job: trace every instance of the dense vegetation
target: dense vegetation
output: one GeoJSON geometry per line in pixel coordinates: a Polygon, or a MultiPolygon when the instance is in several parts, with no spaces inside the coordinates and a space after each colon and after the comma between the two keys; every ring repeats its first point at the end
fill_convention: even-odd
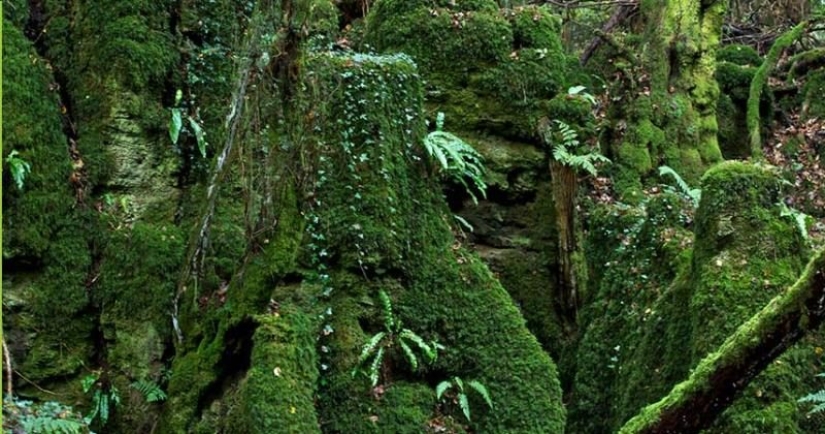
{"type": "Polygon", "coordinates": [[[3,322],[4,432],[278,433],[445,432],[605,433],[609,432],[804,433],[822,430],[824,337],[818,329],[825,316],[825,120],[821,5],[809,1],[663,0],[600,2],[461,0],[106,1],[8,0],[3,3],[3,322]]]}

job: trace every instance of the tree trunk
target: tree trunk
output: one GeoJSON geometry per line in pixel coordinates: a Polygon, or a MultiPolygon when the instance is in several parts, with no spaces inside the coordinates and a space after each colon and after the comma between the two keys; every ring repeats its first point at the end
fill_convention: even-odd
{"type": "Polygon", "coordinates": [[[612,151],[614,161],[618,163],[615,183],[617,191],[627,200],[640,200],[643,181],[656,167],[665,164],[675,169],[689,182],[695,182],[708,166],[722,159],[717,139],[716,105],[719,91],[715,79],[715,59],[721,33],[726,1],[683,0],[673,1],[656,0],[641,2],[639,18],[644,30],[639,44],[629,44],[630,53],[638,53],[638,65],[631,59],[615,62],[616,65],[631,63],[628,67],[620,68],[622,77],[619,94],[624,94],[623,102],[612,108],[611,118],[616,120],[613,128],[612,151]]]}
{"type": "Polygon", "coordinates": [[[670,394],[658,402],[646,407],[620,430],[620,434],[693,433],[709,427],[747,385],[774,360],[811,330],[816,330],[825,318],[825,249],[812,259],[798,281],[783,294],[776,297],[768,305],[746,322],[714,352],[701,361],[688,380],[674,387],[670,394]]]}
{"type": "Polygon", "coordinates": [[[550,165],[552,191],[556,216],[556,222],[558,233],[559,275],[559,296],[558,300],[564,317],[570,324],[574,324],[576,319],[576,313],[579,303],[579,296],[577,288],[576,268],[574,262],[574,254],[577,249],[575,234],[575,200],[577,192],[577,176],[575,170],[571,167],[555,160],[551,160],[550,165]]]}

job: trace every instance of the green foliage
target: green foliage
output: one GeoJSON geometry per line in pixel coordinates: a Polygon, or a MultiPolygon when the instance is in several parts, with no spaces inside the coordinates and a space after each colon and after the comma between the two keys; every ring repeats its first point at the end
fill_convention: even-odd
{"type": "Polygon", "coordinates": [[[483,157],[470,145],[458,137],[448,132],[443,131],[445,117],[443,112],[438,112],[436,120],[436,130],[428,134],[423,141],[425,148],[430,156],[436,159],[440,164],[441,169],[453,180],[460,183],[476,204],[478,202],[473,190],[467,185],[466,178],[470,180],[485,199],[487,186],[484,180],[484,174],[483,157]]]}
{"type": "Polygon", "coordinates": [[[18,189],[22,190],[26,176],[31,170],[30,164],[22,158],[18,157],[19,153],[15,150],[12,150],[7,156],[5,160],[9,167],[13,179],[18,189]]]}
{"type": "Polygon", "coordinates": [[[4,432],[21,432],[33,434],[79,434],[89,432],[87,424],[71,407],[52,401],[37,403],[13,397],[6,397],[3,406],[3,426],[4,432]]]}
{"type": "MultiPolygon", "coordinates": [[[[184,128],[182,120],[184,108],[174,106],[171,110],[171,117],[169,123],[169,135],[173,145],[177,145],[180,133],[184,128]]],[[[188,124],[191,131],[195,136],[200,154],[204,159],[206,156],[206,151],[207,143],[205,139],[205,132],[196,118],[190,115],[187,115],[188,124]]],[[[176,93],[176,97],[175,106],[179,105],[183,93],[179,89],[176,93]]]]}
{"type": "Polygon", "coordinates": [[[663,177],[665,176],[669,176],[673,177],[676,183],[679,188],[678,193],[684,196],[690,200],[694,208],[698,208],[701,197],[701,188],[690,188],[689,186],[675,170],[668,166],[659,166],[659,175],[663,177]]]}
{"type": "Polygon", "coordinates": [[[611,161],[599,152],[591,152],[581,155],[575,153],[575,149],[579,148],[581,144],[578,138],[578,134],[571,126],[564,122],[557,119],[553,121],[558,133],[559,140],[555,140],[551,137],[544,137],[548,143],[556,143],[553,147],[553,158],[563,164],[571,167],[576,170],[583,170],[593,176],[597,175],[596,163],[608,163],[611,161]]]}
{"type": "Polygon", "coordinates": [[[167,394],[156,382],[148,380],[141,380],[131,383],[130,387],[138,391],[148,403],[164,402],[167,398],[167,394]]]}
{"type": "Polygon", "coordinates": [[[384,358],[390,350],[396,347],[400,347],[405,358],[413,371],[417,371],[419,367],[419,359],[411,346],[412,344],[423,354],[426,363],[433,363],[437,360],[438,350],[444,348],[435,341],[427,342],[417,334],[408,329],[402,327],[402,323],[394,316],[391,300],[385,291],[379,290],[379,298],[381,303],[385,330],[377,333],[371,337],[363,347],[357,361],[357,365],[351,374],[355,376],[359,371],[365,373],[369,378],[373,387],[377,386],[384,358]]]}
{"type": "Polygon", "coordinates": [[[104,387],[98,374],[91,374],[84,377],[81,381],[83,392],[92,397],[91,410],[88,415],[84,417],[84,421],[91,426],[96,422],[99,427],[103,427],[108,423],[112,410],[116,407],[120,405],[121,400],[118,390],[113,386],[104,387]]]}
{"type": "MultiPolygon", "coordinates": [[[[452,389],[453,399],[453,403],[458,403],[462,411],[468,422],[471,422],[471,417],[469,401],[463,381],[460,377],[456,376],[449,380],[443,381],[436,386],[436,394],[437,400],[441,401],[445,396],[445,392],[452,389]]],[[[467,384],[470,388],[476,391],[483,399],[490,409],[494,408],[492,401],[486,387],[481,382],[474,380],[470,380],[467,384]]]]}
{"type": "MultiPolygon", "coordinates": [[[[808,416],[825,411],[825,389],[815,392],[811,393],[799,399],[797,402],[802,403],[810,403],[814,405],[812,409],[808,412],[808,416]]],[[[817,375],[819,377],[825,377],[825,372],[817,375]]]]}
{"type": "Polygon", "coordinates": [[[794,208],[788,207],[784,202],[780,202],[780,216],[784,217],[788,217],[792,218],[804,240],[809,240],[809,234],[807,228],[807,223],[810,216],[807,214],[794,208]]]}

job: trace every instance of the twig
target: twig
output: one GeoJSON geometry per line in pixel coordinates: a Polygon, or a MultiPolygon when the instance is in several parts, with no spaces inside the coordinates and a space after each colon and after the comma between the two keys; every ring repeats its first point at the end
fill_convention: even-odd
{"type": "Polygon", "coordinates": [[[580,58],[580,63],[583,67],[603,41],[615,46],[615,42],[608,35],[614,28],[618,26],[638,10],[638,2],[631,5],[624,5],[617,8],[609,19],[605,23],[600,30],[596,32],[596,36],[584,51],[580,58]]]}
{"type": "Polygon", "coordinates": [[[8,398],[13,396],[12,373],[12,362],[8,348],[4,338],[3,337],[2,342],[3,359],[5,360],[6,382],[6,389],[8,398]]]}
{"type": "Polygon", "coordinates": [[[37,384],[33,381],[29,379],[18,371],[17,370],[13,370],[14,374],[15,374],[22,379],[42,392],[52,395],[57,396],[63,396],[66,394],[62,394],[50,391],[43,388],[37,384]]]}

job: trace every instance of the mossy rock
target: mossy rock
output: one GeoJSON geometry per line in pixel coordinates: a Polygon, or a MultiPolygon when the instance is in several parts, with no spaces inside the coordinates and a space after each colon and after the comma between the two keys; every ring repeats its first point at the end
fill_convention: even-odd
{"type": "Polygon", "coordinates": [[[484,131],[507,137],[534,140],[536,121],[547,112],[547,104],[567,83],[571,65],[562,50],[560,36],[560,20],[546,8],[533,6],[499,10],[493,2],[473,2],[473,8],[461,2],[443,2],[436,4],[386,0],[377,3],[367,18],[368,26],[364,41],[381,52],[404,52],[413,57],[427,81],[429,100],[434,108],[447,113],[447,128],[484,131]]]}
{"type": "Polygon", "coordinates": [[[3,56],[4,60],[3,101],[5,115],[3,119],[4,152],[3,159],[12,152],[30,165],[31,171],[25,175],[22,189],[18,189],[12,181],[10,170],[3,170],[3,206],[6,211],[3,215],[3,259],[7,260],[16,257],[33,260],[42,256],[60,228],[67,225],[74,202],[69,177],[72,170],[71,161],[67,149],[67,139],[61,131],[61,117],[57,93],[49,89],[54,80],[44,60],[37,55],[33,47],[20,30],[6,20],[3,27],[3,56]]]}
{"type": "Polygon", "coordinates": [[[740,44],[731,44],[721,47],[717,52],[717,60],[721,62],[729,62],[736,65],[745,66],[752,66],[757,67],[762,64],[763,59],[754,48],[748,45],[740,44]]]}
{"type": "MultiPolygon", "coordinates": [[[[693,363],[697,362],[718,346],[740,325],[796,280],[804,267],[808,251],[800,233],[792,219],[782,216],[779,205],[783,192],[783,184],[774,168],[740,162],[727,162],[714,167],[704,176],[702,184],[702,202],[697,213],[696,240],[692,268],[693,292],[691,298],[693,363]]],[[[805,394],[804,378],[810,375],[817,358],[811,343],[800,345],[791,350],[757,377],[737,402],[724,413],[709,432],[803,432],[800,427],[805,418],[794,401],[805,394]]]]}

